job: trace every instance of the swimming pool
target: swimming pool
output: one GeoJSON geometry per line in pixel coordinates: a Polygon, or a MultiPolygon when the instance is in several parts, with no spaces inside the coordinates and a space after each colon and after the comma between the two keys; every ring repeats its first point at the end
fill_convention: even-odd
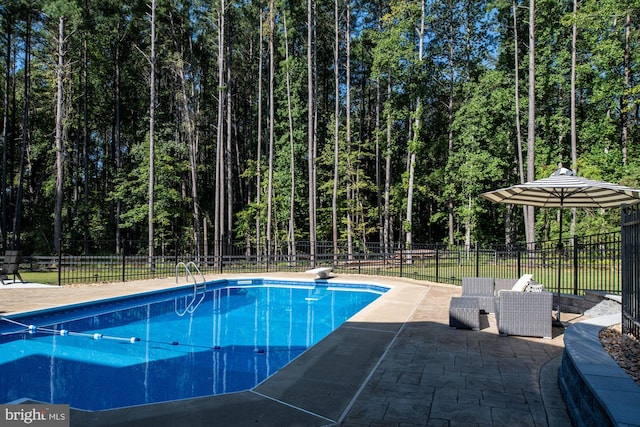
{"type": "Polygon", "coordinates": [[[206,290],[194,299],[193,288],[187,287],[47,311],[32,315],[14,316],[0,322],[0,402],[4,403],[26,398],[52,403],[67,403],[77,409],[98,410],[213,395],[251,389],[323,338],[387,290],[379,286],[355,284],[252,279],[248,280],[224,280],[207,283],[206,290]]]}

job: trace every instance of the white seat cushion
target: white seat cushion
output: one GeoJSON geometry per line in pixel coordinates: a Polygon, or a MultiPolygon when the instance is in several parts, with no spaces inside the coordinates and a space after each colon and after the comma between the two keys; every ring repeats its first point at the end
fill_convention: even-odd
{"type": "Polygon", "coordinates": [[[518,280],[514,285],[511,290],[515,291],[524,292],[529,284],[529,283],[533,276],[532,274],[526,274],[522,276],[518,279],[518,280]]]}

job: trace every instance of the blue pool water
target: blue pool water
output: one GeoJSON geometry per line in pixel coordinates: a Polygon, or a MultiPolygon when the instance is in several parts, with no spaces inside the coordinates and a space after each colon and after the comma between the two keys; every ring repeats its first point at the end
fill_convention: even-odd
{"type": "Polygon", "coordinates": [[[99,410],[226,393],[250,389],[277,371],[378,297],[386,288],[364,285],[344,285],[322,282],[290,282],[254,279],[235,281],[208,282],[206,291],[193,300],[193,289],[189,287],[43,312],[36,315],[0,319],[0,404],[26,398],[51,403],[64,403],[78,409],[99,410]]]}

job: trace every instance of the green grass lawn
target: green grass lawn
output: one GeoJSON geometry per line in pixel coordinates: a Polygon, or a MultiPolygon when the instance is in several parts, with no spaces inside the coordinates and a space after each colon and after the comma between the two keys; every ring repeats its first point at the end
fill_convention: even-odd
{"type": "Polygon", "coordinates": [[[26,282],[38,283],[56,285],[58,284],[58,273],[55,271],[51,272],[47,271],[42,272],[22,271],[20,273],[22,279],[26,282]]]}

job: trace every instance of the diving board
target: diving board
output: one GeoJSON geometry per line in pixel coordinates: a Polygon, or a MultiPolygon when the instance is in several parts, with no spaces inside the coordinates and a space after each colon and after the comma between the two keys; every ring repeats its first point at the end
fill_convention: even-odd
{"type": "Polygon", "coordinates": [[[306,273],[313,274],[314,274],[320,279],[325,279],[331,277],[329,274],[331,273],[332,269],[332,267],[319,267],[317,268],[311,269],[306,271],[306,273]]]}

